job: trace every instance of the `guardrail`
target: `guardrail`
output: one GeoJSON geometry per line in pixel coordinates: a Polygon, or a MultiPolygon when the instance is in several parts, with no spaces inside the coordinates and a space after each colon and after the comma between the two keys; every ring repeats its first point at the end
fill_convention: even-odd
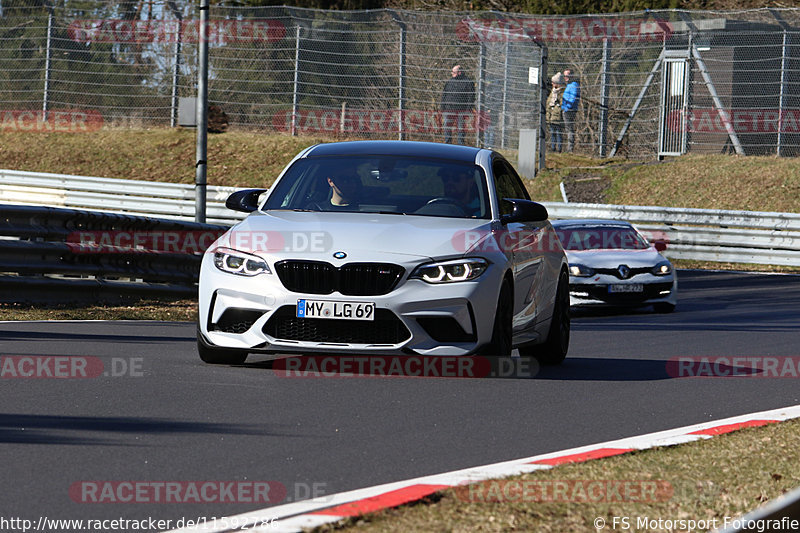
{"type": "Polygon", "coordinates": [[[191,297],[195,295],[202,250],[226,230],[227,226],[97,212],[47,207],[0,204],[0,301],[14,303],[81,301],[112,301],[128,296],[144,297],[159,296],[191,297]]]}
{"type": "MultiPolygon", "coordinates": [[[[667,243],[666,256],[674,258],[710,261],[800,266],[800,214],[621,205],[545,202],[552,218],[595,218],[625,220],[633,223],[653,239],[660,239],[667,243]]],[[[57,206],[186,220],[194,220],[194,186],[190,185],[5,170],[0,170],[0,202],[24,204],[57,206]]],[[[209,222],[232,225],[246,215],[224,208],[225,199],[237,188],[208,186],[207,218],[209,222]]]]}
{"type": "MultiPolygon", "coordinates": [[[[123,213],[140,216],[149,216],[182,220],[195,220],[195,186],[190,184],[169,183],[32,172],[0,169],[0,203],[49,206],[123,213]]],[[[222,224],[232,224],[243,218],[245,214],[225,209],[225,201],[230,194],[238,189],[234,187],[208,186],[206,219],[209,223],[222,224]]]]}
{"type": "Polygon", "coordinates": [[[800,266],[800,214],[788,213],[660,207],[654,206],[629,206],[598,204],[544,202],[552,218],[570,219],[583,218],[624,220],[633,223],[653,240],[663,240],[666,244],[665,256],[674,258],[721,262],[729,262],[795,266],[800,266]]]}

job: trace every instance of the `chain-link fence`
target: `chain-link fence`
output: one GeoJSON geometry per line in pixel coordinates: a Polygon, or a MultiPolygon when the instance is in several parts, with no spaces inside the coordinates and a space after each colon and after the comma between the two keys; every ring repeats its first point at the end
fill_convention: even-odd
{"type": "MultiPolygon", "coordinates": [[[[449,127],[466,143],[516,148],[519,128],[539,128],[540,78],[530,79],[529,72],[543,73],[543,47],[533,39],[502,43],[477,41],[461,28],[464,15],[384,10],[353,12],[336,12],[285,7],[237,8],[213,6],[210,15],[209,103],[220,107],[232,127],[348,137],[443,140],[449,127]],[[454,65],[459,65],[471,84],[468,107],[442,112],[443,88],[454,65]]],[[[45,121],[40,110],[59,116],[62,123],[77,121],[77,129],[94,120],[110,126],[175,125],[179,99],[195,96],[199,27],[192,3],[96,4],[92,10],[58,7],[51,10],[7,8],[0,22],[0,109],[6,110],[7,127],[54,127],[53,118],[45,121]]]]}
{"type": "MultiPolygon", "coordinates": [[[[449,13],[384,10],[339,12],[282,7],[249,8],[212,6],[209,27],[210,57],[209,102],[224,111],[232,128],[348,137],[444,140],[448,125],[465,134],[465,143],[516,150],[521,129],[539,129],[542,79],[569,68],[580,83],[581,97],[576,119],[576,151],[597,155],[663,156],[692,152],[795,155],[800,151],[800,9],[766,9],[722,12],[668,10],[592,16],[537,16],[493,12],[449,13]],[[475,96],[468,112],[442,113],[443,87],[456,63],[474,84],[475,96]]],[[[80,131],[100,127],[133,127],[177,124],[179,99],[195,96],[199,25],[196,4],[187,1],[113,2],[58,0],[52,8],[24,8],[4,0],[0,20],[0,129],[58,129],[80,131]]]]}

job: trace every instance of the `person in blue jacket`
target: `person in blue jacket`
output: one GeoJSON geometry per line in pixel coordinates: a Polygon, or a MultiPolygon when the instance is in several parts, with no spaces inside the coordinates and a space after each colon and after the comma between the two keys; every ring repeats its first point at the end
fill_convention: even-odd
{"type": "Polygon", "coordinates": [[[575,138],[575,120],[580,100],[580,86],[578,78],[572,74],[571,70],[567,69],[563,73],[564,80],[567,85],[563,93],[561,106],[563,114],[564,129],[567,137],[567,151],[572,152],[574,148],[575,138]]]}

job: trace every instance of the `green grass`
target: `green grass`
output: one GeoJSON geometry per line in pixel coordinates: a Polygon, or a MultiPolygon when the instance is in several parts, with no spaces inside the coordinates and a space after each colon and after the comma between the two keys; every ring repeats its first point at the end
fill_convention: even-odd
{"type": "MultiPolygon", "coordinates": [[[[0,133],[0,168],[103,177],[186,183],[193,183],[195,178],[196,135],[194,130],[161,128],[142,130],[102,130],[91,133],[0,133]]],[[[286,135],[270,135],[238,131],[208,136],[208,158],[207,178],[210,185],[248,186],[257,187],[271,184],[283,168],[301,149],[326,140],[318,137],[293,137],[286,135]]]]}
{"type": "Polygon", "coordinates": [[[580,160],[560,158],[563,154],[556,154],[549,159],[547,170],[541,172],[528,188],[534,197],[544,201],[562,201],[558,183],[573,172],[587,173],[609,178],[612,183],[605,196],[606,203],[625,205],[648,205],[713,209],[725,209],[755,211],[800,212],[800,161],[796,158],[781,158],[765,156],[701,155],[689,155],[662,162],[651,161],[645,162],[580,160]]]}

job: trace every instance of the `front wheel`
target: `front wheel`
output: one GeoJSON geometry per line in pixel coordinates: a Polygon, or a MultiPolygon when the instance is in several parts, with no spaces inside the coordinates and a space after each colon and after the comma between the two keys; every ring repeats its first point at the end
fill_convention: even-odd
{"type": "Polygon", "coordinates": [[[197,337],[197,348],[200,359],[204,362],[210,364],[243,364],[249,354],[245,351],[215,348],[209,345],[198,330],[197,337]]]}
{"type": "Polygon", "coordinates": [[[509,281],[503,281],[500,291],[495,315],[492,338],[490,343],[483,348],[482,354],[486,356],[499,357],[507,357],[511,355],[512,345],[513,293],[509,281]]]}
{"type": "Polygon", "coordinates": [[[547,340],[542,344],[530,347],[520,348],[521,355],[535,358],[541,365],[558,365],[566,358],[569,346],[571,322],[570,312],[569,280],[566,272],[561,272],[559,279],[554,305],[553,315],[551,319],[547,340]]]}

